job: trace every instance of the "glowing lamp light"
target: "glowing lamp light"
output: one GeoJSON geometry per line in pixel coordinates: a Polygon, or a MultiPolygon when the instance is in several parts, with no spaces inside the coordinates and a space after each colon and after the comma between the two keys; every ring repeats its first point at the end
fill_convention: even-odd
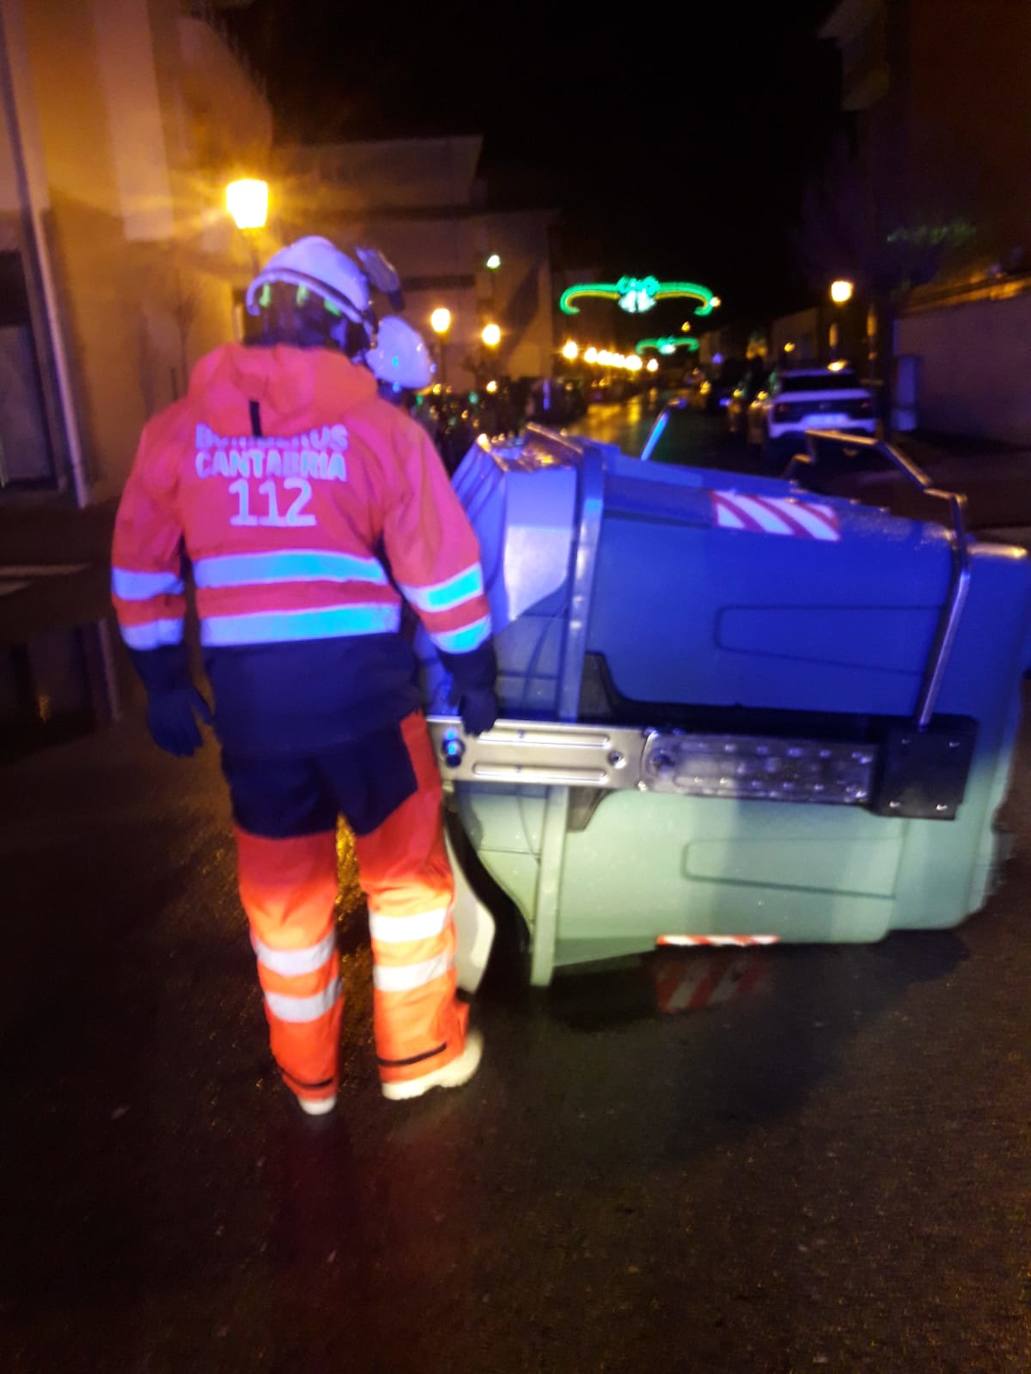
{"type": "Polygon", "coordinates": [[[712,296],[709,303],[710,309],[718,309],[722,304],[721,298],[717,296],[712,296]]]}
{"type": "Polygon", "coordinates": [[[840,372],[848,365],[844,359],[832,361],[828,364],[828,370],[835,372],[840,372]]]}
{"type": "Polygon", "coordinates": [[[830,284],[830,298],[834,304],[843,305],[850,301],[854,293],[854,283],[846,279],[837,279],[830,284]]]}
{"type": "Polygon", "coordinates": [[[639,372],[644,366],[643,361],[638,355],[631,355],[626,358],[626,366],[627,370],[633,373],[639,372]]]}
{"type": "Polygon", "coordinates": [[[229,183],[225,189],[225,198],[226,210],[240,231],[261,229],[266,225],[268,216],[269,196],[269,187],[266,181],[253,178],[242,178],[229,183]]]}
{"type": "Polygon", "coordinates": [[[579,355],[580,350],[577,342],[569,338],[563,346],[561,350],[561,356],[569,362],[575,362],[579,355]]]}
{"type": "Polygon", "coordinates": [[[491,271],[495,271],[499,269],[502,263],[500,255],[496,253],[492,253],[486,258],[485,263],[486,268],[491,271]]]}
{"type": "Polygon", "coordinates": [[[652,373],[658,372],[659,366],[657,359],[651,357],[645,365],[647,372],[652,373]]]}
{"type": "Polygon", "coordinates": [[[451,311],[447,307],[441,306],[433,310],[430,317],[430,324],[433,332],[439,336],[444,336],[449,332],[453,319],[451,311]]]}
{"type": "Polygon", "coordinates": [[[481,332],[481,338],[484,345],[490,348],[495,348],[499,346],[502,336],[502,332],[498,324],[491,322],[484,326],[481,332]]]}
{"type": "Polygon", "coordinates": [[[487,393],[492,395],[497,393],[498,389],[498,384],[496,380],[492,379],[486,383],[485,389],[487,393]]]}
{"type": "Polygon", "coordinates": [[[598,360],[598,351],[596,347],[590,346],[584,351],[584,360],[589,364],[594,365],[598,360]]]}
{"type": "Polygon", "coordinates": [[[783,351],[785,354],[789,354],[795,351],[796,346],[793,341],[786,341],[783,346],[783,351]]]}

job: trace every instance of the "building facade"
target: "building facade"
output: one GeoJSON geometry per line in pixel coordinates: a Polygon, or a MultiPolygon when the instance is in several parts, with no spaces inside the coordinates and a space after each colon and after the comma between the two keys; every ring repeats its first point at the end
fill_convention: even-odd
{"type": "Polygon", "coordinates": [[[372,243],[394,262],[403,278],[407,319],[431,337],[429,318],[441,306],[451,312],[451,328],[435,342],[446,383],[465,389],[491,376],[550,376],[555,350],[550,234],[554,216],[548,211],[532,210],[495,213],[486,207],[483,186],[477,174],[483,140],[477,136],[282,146],[277,149],[275,182],[282,201],[281,231],[286,238],[301,233],[321,233],[342,245],[372,243]],[[482,328],[492,322],[501,327],[501,343],[493,349],[481,342],[482,328]]]}
{"type": "Polygon", "coordinates": [[[192,362],[233,330],[234,296],[250,269],[251,253],[223,211],[224,183],[242,171],[263,170],[272,141],[272,116],[259,84],[227,40],[214,5],[165,0],[2,0],[4,97],[0,127],[0,276],[7,285],[0,322],[0,499],[27,489],[75,491],[82,502],[115,496],[125,481],[141,426],[155,410],[182,394],[192,362]]]}
{"type": "Polygon", "coordinates": [[[1026,76],[1031,47],[1031,5],[1014,0],[842,0],[822,30],[839,48],[842,61],[842,103],[853,124],[854,154],[838,208],[848,204],[850,268],[891,319],[882,343],[883,351],[914,360],[917,380],[916,421],[920,427],[1031,444],[1031,394],[1026,383],[1031,357],[1026,325],[1031,278],[1031,87],[1026,76]]]}

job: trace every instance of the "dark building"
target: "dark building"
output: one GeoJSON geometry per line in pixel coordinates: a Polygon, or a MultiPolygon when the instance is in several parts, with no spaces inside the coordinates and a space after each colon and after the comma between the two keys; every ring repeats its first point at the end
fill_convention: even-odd
{"type": "Polygon", "coordinates": [[[842,63],[842,106],[850,117],[851,146],[829,175],[813,219],[817,258],[835,255],[895,322],[889,344],[895,354],[915,358],[917,422],[923,427],[1031,443],[1031,343],[1031,5],[1020,0],[842,0],[821,31],[839,47],[842,63]]]}

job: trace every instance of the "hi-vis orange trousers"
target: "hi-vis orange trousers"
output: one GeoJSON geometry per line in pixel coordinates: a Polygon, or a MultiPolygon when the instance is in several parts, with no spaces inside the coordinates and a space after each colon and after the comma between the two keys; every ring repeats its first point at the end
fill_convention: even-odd
{"type": "Polygon", "coordinates": [[[452,919],[453,882],[443,841],[440,780],[422,713],[414,713],[400,723],[309,757],[222,757],[234,811],[241,900],[249,918],[274,1057],[288,1086],[300,1097],[320,1099],[337,1093],[342,998],[333,917],[337,888],[335,832],[337,815],[342,813],[355,833],[360,882],[367,897],[373,957],[375,1043],[382,1080],[394,1081],[417,1077],[456,1058],[464,1047],[467,1007],[456,999],[452,919]]]}

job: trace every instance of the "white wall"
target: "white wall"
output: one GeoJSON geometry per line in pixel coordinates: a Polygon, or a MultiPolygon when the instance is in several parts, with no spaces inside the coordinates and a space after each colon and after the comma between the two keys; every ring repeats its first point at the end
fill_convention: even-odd
{"type": "Polygon", "coordinates": [[[896,353],[919,356],[918,423],[920,428],[1031,445],[1031,292],[1009,298],[948,306],[905,317],[897,322],[896,353]]]}

